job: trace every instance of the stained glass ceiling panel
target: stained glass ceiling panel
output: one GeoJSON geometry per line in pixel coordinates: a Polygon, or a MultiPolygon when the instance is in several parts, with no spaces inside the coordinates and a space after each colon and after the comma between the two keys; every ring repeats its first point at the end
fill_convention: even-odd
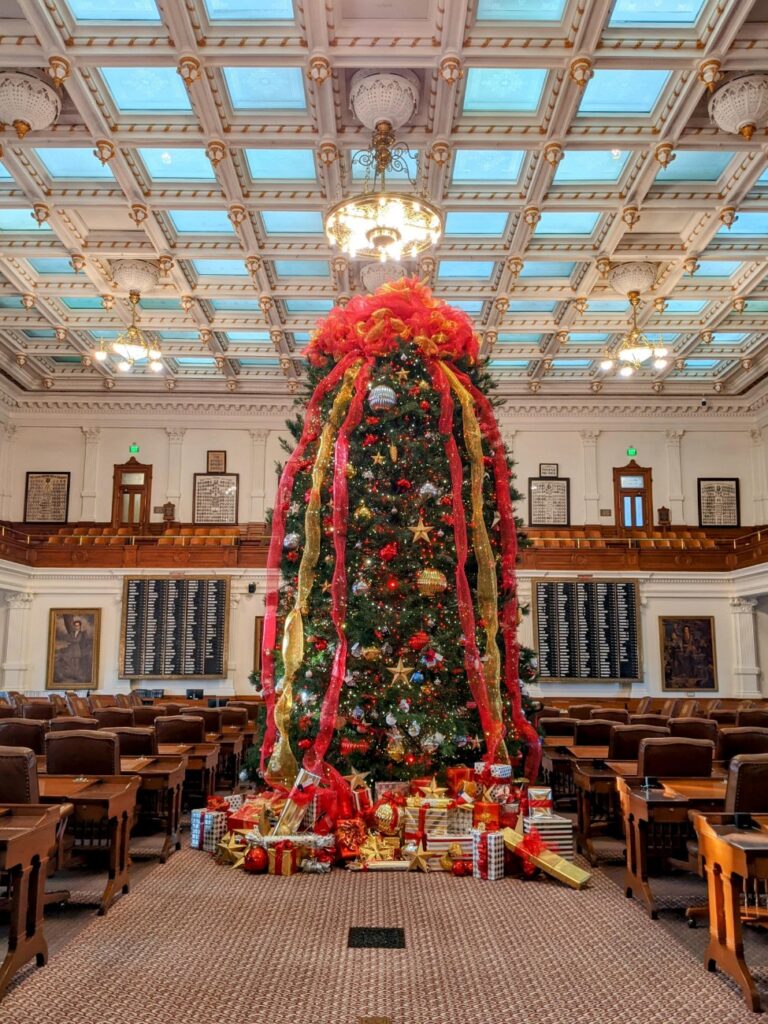
{"type": "Polygon", "coordinates": [[[452,176],[452,183],[477,182],[500,183],[513,183],[518,180],[525,152],[520,150],[489,150],[467,149],[457,151],[454,160],[452,176]]]}
{"type": "Polygon", "coordinates": [[[211,163],[203,149],[189,148],[139,148],[138,153],[152,180],[197,180],[214,181],[216,176],[211,163]]]}
{"type": "Polygon", "coordinates": [[[496,264],[492,261],[475,261],[441,260],[438,267],[438,277],[444,279],[456,278],[490,280],[496,264]]]}
{"type": "Polygon", "coordinates": [[[504,333],[500,333],[497,339],[498,343],[503,345],[524,344],[522,345],[540,344],[543,335],[539,333],[524,333],[518,334],[504,333]]]}
{"type": "Polygon", "coordinates": [[[261,217],[267,234],[322,234],[323,230],[322,216],[319,212],[311,211],[261,211],[261,217]]]}
{"type": "Polygon", "coordinates": [[[545,211],[541,215],[540,219],[535,229],[535,235],[591,235],[600,218],[600,214],[596,212],[549,212],[545,211]]]}
{"type": "Polygon", "coordinates": [[[269,332],[265,331],[226,331],[226,337],[229,342],[237,344],[253,342],[260,343],[270,343],[270,337],[269,332]]]}
{"type": "Polygon", "coordinates": [[[245,153],[248,169],[252,178],[257,181],[268,180],[316,180],[316,171],[313,151],[309,149],[246,149],[245,153]]]}
{"type": "Polygon", "coordinates": [[[552,22],[561,20],[567,0],[479,0],[477,15],[477,21],[543,21],[552,22]]]}
{"type": "Polygon", "coordinates": [[[575,333],[570,333],[569,337],[568,344],[602,344],[606,343],[610,336],[608,333],[590,332],[577,332],[575,333]]]}
{"type": "Polygon", "coordinates": [[[587,314],[616,313],[624,312],[628,308],[628,304],[625,300],[605,299],[589,299],[588,305],[587,314]]]}
{"type": "Polygon", "coordinates": [[[464,95],[463,112],[467,114],[490,112],[525,113],[534,113],[538,108],[547,75],[546,69],[537,69],[477,68],[468,69],[466,90],[464,95]]]}
{"type": "Polygon", "coordinates": [[[215,361],[212,357],[194,356],[181,356],[175,357],[175,361],[179,364],[183,366],[197,367],[199,368],[215,366],[215,361]]]}
{"type": "Polygon", "coordinates": [[[167,310],[180,311],[182,308],[180,301],[176,299],[154,298],[149,297],[140,299],[139,305],[141,309],[150,310],[167,310]]]}
{"type": "Polygon", "coordinates": [[[517,312],[522,313],[553,313],[557,305],[557,301],[519,299],[519,300],[512,299],[509,305],[509,311],[513,313],[517,312]]]}
{"type": "Polygon", "coordinates": [[[552,366],[557,369],[584,369],[590,367],[592,364],[592,360],[588,359],[579,359],[557,358],[552,360],[552,366]]]}
{"type": "Polygon", "coordinates": [[[225,298],[223,299],[213,299],[209,301],[214,311],[226,312],[257,311],[261,310],[257,299],[239,299],[225,298]]]}
{"type": "Polygon", "coordinates": [[[445,221],[445,235],[500,236],[504,233],[509,215],[505,212],[448,212],[445,221]]]}
{"type": "Polygon", "coordinates": [[[670,76],[670,72],[662,70],[634,69],[605,69],[597,68],[593,77],[587,84],[578,112],[580,116],[606,115],[610,116],[643,117],[651,114],[670,76]]]}
{"type": "Polygon", "coordinates": [[[237,111],[259,110],[292,111],[306,111],[306,99],[302,71],[300,67],[224,67],[223,73],[233,109],[237,111]]]}
{"type": "Polygon", "coordinates": [[[729,151],[686,150],[676,150],[675,159],[667,167],[659,170],[655,179],[657,184],[662,184],[666,182],[693,181],[702,181],[713,182],[719,179],[730,163],[735,153],[729,151]]]}
{"type": "Polygon", "coordinates": [[[690,27],[696,24],[706,0],[616,0],[608,23],[610,27],[647,26],[667,27],[672,26],[690,27]]]}
{"type": "Polygon", "coordinates": [[[201,234],[234,234],[234,229],[227,214],[223,211],[217,210],[193,210],[169,210],[168,215],[174,228],[178,233],[201,234]]]}
{"type": "Polygon", "coordinates": [[[630,154],[626,151],[616,149],[612,150],[566,150],[554,176],[553,183],[558,184],[577,182],[617,182],[621,176],[630,154]]]}
{"type": "Polygon", "coordinates": [[[102,67],[98,69],[105,82],[117,109],[124,113],[154,113],[158,112],[190,114],[192,109],[183,80],[174,67],[157,65],[150,67],[102,67]]]}
{"type": "Polygon", "coordinates": [[[708,303],[704,300],[694,300],[668,299],[665,311],[665,314],[687,313],[697,313],[702,311],[708,303]]]}
{"type": "Polygon", "coordinates": [[[332,300],[318,299],[286,299],[285,306],[288,313],[325,313],[330,311],[333,306],[332,300]]]}
{"type": "Polygon", "coordinates": [[[234,21],[239,22],[273,20],[293,20],[294,16],[292,0],[205,0],[205,10],[210,21],[234,21]]]}
{"type": "Polygon", "coordinates": [[[102,22],[121,21],[158,23],[161,19],[159,12],[154,0],[67,0],[67,4],[71,11],[76,21],[102,22]]]}
{"type": "Polygon", "coordinates": [[[103,305],[100,297],[80,296],[68,297],[61,300],[64,306],[72,310],[103,310],[103,305]]]}
{"type": "Polygon", "coordinates": [[[78,147],[48,147],[34,150],[35,154],[52,179],[109,179],[114,180],[114,176],[108,164],[102,165],[91,149],[78,147]]]}
{"type": "Polygon", "coordinates": [[[451,305],[464,311],[469,314],[478,314],[482,312],[483,306],[483,302],[480,300],[462,300],[460,301],[452,300],[451,305]]]}

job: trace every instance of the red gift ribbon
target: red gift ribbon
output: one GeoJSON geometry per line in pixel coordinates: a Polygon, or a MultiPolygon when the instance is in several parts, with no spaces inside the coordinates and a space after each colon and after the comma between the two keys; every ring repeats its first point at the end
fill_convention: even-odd
{"type": "Polygon", "coordinates": [[[553,803],[552,799],[529,800],[527,802],[528,811],[534,808],[553,809],[553,803]]]}
{"type": "Polygon", "coordinates": [[[479,838],[479,843],[477,849],[477,864],[480,876],[483,880],[488,878],[488,832],[482,832],[479,838]]]}
{"type": "Polygon", "coordinates": [[[273,845],[272,849],[274,852],[274,875],[283,874],[283,857],[286,856],[295,861],[295,854],[296,848],[293,842],[289,840],[283,840],[273,845]]]}

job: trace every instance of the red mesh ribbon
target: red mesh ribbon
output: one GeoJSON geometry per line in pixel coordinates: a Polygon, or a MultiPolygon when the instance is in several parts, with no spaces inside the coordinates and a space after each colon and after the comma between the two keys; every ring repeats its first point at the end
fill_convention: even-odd
{"type": "Polygon", "coordinates": [[[206,810],[212,812],[220,811],[229,812],[230,808],[228,801],[224,798],[220,796],[210,796],[207,800],[206,810]]]}
{"type": "Polygon", "coordinates": [[[482,832],[480,836],[476,854],[478,871],[481,878],[488,879],[488,832],[482,832]]]}
{"type": "Polygon", "coordinates": [[[531,875],[538,869],[532,858],[538,857],[549,848],[544,842],[538,831],[534,826],[525,836],[514,851],[522,858],[523,866],[523,870],[526,875],[531,875]]]}
{"type": "Polygon", "coordinates": [[[266,707],[266,727],[261,749],[260,766],[262,774],[273,749],[277,732],[274,716],[276,698],[274,689],[275,655],[279,593],[279,574],[285,530],[286,516],[296,476],[308,445],[317,438],[321,427],[320,405],[325,396],[331,391],[354,361],[354,355],[342,359],[319,384],[307,405],[303,430],[299,442],[287,461],[279,481],[273,515],[271,539],[267,562],[267,586],[263,632],[261,668],[261,681],[266,707]]]}
{"type": "Polygon", "coordinates": [[[284,868],[288,868],[289,872],[295,869],[298,852],[292,841],[288,840],[284,840],[275,844],[270,848],[274,855],[274,874],[279,875],[284,874],[284,868]],[[283,864],[284,858],[287,858],[287,863],[283,864]]]}
{"type": "Polygon", "coordinates": [[[524,774],[528,779],[536,780],[541,761],[541,742],[538,734],[523,712],[519,676],[519,644],[517,638],[517,609],[516,582],[517,536],[511,497],[511,480],[503,443],[490,402],[472,383],[466,375],[454,370],[461,383],[469,390],[478,409],[480,426],[492,450],[497,508],[500,516],[502,595],[500,606],[500,621],[504,647],[504,681],[511,703],[513,723],[518,736],[526,743],[524,774]]]}

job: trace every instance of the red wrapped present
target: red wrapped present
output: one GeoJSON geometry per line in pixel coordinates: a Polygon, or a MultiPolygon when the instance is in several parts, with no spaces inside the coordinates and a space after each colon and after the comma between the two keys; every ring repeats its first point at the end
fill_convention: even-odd
{"type": "Polygon", "coordinates": [[[476,828],[483,826],[488,830],[499,829],[501,824],[501,805],[485,801],[478,801],[474,803],[473,812],[473,827],[476,828]]]}
{"type": "Polygon", "coordinates": [[[338,854],[342,859],[353,859],[358,857],[360,848],[367,838],[367,829],[364,821],[360,818],[339,819],[335,832],[338,854]]]}
{"type": "Polygon", "coordinates": [[[289,876],[298,873],[301,863],[300,849],[289,840],[285,840],[271,846],[268,851],[268,873],[272,875],[289,876]]]}
{"type": "Polygon", "coordinates": [[[373,799],[370,787],[366,786],[362,786],[352,791],[352,796],[355,807],[355,811],[359,814],[363,815],[370,811],[373,807],[373,799]]]}
{"type": "Polygon", "coordinates": [[[446,778],[449,794],[455,798],[460,792],[461,782],[473,780],[473,769],[467,766],[451,766],[445,769],[446,778]]]}
{"type": "Polygon", "coordinates": [[[409,783],[410,795],[422,796],[422,790],[429,787],[432,781],[432,776],[411,779],[409,783]]]}

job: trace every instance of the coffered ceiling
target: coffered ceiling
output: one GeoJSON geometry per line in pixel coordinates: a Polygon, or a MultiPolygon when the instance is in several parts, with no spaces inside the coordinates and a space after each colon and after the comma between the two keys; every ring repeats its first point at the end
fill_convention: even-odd
{"type": "Polygon", "coordinates": [[[636,396],[749,394],[768,367],[768,139],[762,125],[750,140],[718,131],[709,120],[702,67],[715,58],[725,76],[768,70],[768,0],[0,0],[0,69],[63,75],[61,116],[53,127],[18,138],[9,126],[0,137],[0,365],[10,386],[23,392],[144,394],[164,391],[274,395],[296,388],[312,326],[338,299],[360,290],[359,266],[332,251],[323,232],[323,210],[363,185],[351,157],[369,141],[348,105],[349,82],[357,70],[413,70],[422,85],[419,110],[397,137],[414,151],[417,185],[444,210],[446,232],[434,253],[408,270],[430,276],[438,294],[471,313],[483,338],[483,351],[505,394],[636,396]],[[609,263],[638,259],[657,263],[657,283],[640,308],[640,324],[671,349],[669,366],[624,380],[599,370],[601,355],[620,340],[629,307],[601,272],[609,263]],[[121,258],[158,259],[164,269],[157,288],[141,296],[141,326],[162,344],[163,371],[122,374],[113,358],[98,364],[90,356],[99,339],[110,341],[131,318],[127,296],[114,286],[110,262],[121,258]]]}

